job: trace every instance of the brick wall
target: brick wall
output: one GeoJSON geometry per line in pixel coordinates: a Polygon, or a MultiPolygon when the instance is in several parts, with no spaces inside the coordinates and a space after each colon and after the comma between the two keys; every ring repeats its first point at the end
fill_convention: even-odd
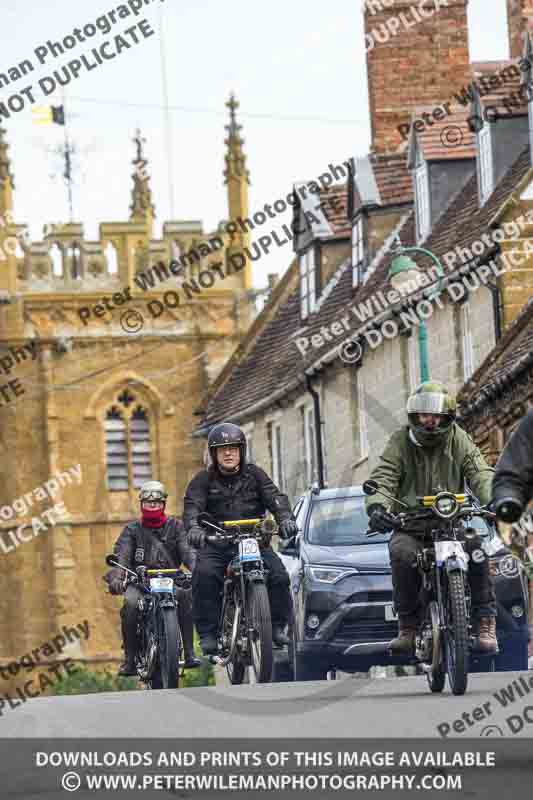
{"type": "Polygon", "coordinates": [[[396,128],[408,122],[413,108],[426,105],[433,106],[450,99],[452,92],[470,81],[467,16],[467,0],[447,0],[446,4],[431,0],[422,7],[427,11],[434,10],[433,15],[416,22],[417,10],[420,4],[403,0],[382,0],[365,5],[365,46],[367,50],[367,65],[370,113],[372,122],[372,148],[377,151],[396,151],[402,140],[396,128]]]}

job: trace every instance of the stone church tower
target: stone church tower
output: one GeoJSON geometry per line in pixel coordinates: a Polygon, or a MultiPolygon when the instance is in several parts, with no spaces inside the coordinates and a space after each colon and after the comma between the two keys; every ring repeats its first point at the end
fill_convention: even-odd
{"type": "MultiPolygon", "coordinates": [[[[60,633],[63,627],[89,621],[89,641],[70,644],[64,653],[96,667],[120,659],[119,600],[108,595],[101,576],[108,569],[103,561],[124,525],[138,515],[138,487],[149,477],[163,481],[169,492],[168,512],[181,514],[183,493],[189,480],[202,465],[202,446],[191,435],[204,393],[238,343],[252,320],[250,264],[239,253],[249,245],[249,233],[227,233],[225,221],[215,231],[205,232],[200,220],[175,220],[163,222],[161,239],[154,238],[155,211],[142,137],[137,134],[129,221],[101,222],[98,241],[85,241],[82,224],[46,227],[42,241],[30,242],[13,218],[14,177],[5,130],[0,131],[0,445],[2,449],[0,495],[0,666],[14,662],[60,633]],[[55,504],[63,503],[66,513],[56,513],[54,526],[40,515],[55,504]],[[36,530],[31,519],[39,517],[41,525],[36,530]],[[80,464],[81,482],[73,474],[80,464]],[[50,493],[40,489],[49,481],[50,493]]],[[[225,173],[229,219],[248,216],[248,173],[236,116],[237,101],[230,97],[225,173]]],[[[2,686],[2,692],[22,685],[29,675],[18,674],[2,686]]]]}

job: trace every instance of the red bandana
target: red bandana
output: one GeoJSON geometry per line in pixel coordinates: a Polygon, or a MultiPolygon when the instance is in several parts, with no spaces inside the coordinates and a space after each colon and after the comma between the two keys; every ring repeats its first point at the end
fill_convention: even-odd
{"type": "Polygon", "coordinates": [[[146,509],[142,508],[142,524],[149,528],[158,528],[163,526],[166,522],[168,518],[162,509],[146,509]]]}

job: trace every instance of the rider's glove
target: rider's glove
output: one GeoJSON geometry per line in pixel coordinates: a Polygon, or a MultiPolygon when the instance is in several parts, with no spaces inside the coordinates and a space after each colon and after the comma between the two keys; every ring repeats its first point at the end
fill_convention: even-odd
{"type": "Polygon", "coordinates": [[[520,517],[523,510],[522,505],[516,498],[504,498],[494,503],[494,509],[493,509],[497,516],[497,518],[506,523],[510,524],[516,522],[520,517]]]}
{"type": "Polygon", "coordinates": [[[108,584],[110,593],[114,595],[118,595],[124,593],[124,579],[120,575],[116,574],[110,577],[108,584]]]}
{"type": "Polygon", "coordinates": [[[188,533],[188,544],[194,548],[199,549],[205,546],[206,542],[206,533],[201,527],[196,525],[191,528],[188,533]]]}
{"type": "Polygon", "coordinates": [[[279,534],[282,539],[290,539],[298,534],[298,527],[295,521],[291,519],[287,519],[280,523],[279,530],[279,534]]]}
{"type": "Polygon", "coordinates": [[[370,529],[382,533],[386,533],[395,528],[398,527],[398,522],[395,516],[386,510],[384,506],[380,504],[376,504],[371,507],[369,520],[370,524],[370,529]]]}

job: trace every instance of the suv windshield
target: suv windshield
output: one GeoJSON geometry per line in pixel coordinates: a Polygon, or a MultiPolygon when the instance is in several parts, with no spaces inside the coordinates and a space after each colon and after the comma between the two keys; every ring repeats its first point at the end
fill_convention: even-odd
{"type": "Polygon", "coordinates": [[[372,544],[382,542],[388,542],[390,534],[377,535],[367,538],[365,533],[368,529],[368,518],[364,506],[364,496],[352,496],[327,499],[313,502],[307,535],[308,543],[325,546],[334,546],[372,544]]]}

